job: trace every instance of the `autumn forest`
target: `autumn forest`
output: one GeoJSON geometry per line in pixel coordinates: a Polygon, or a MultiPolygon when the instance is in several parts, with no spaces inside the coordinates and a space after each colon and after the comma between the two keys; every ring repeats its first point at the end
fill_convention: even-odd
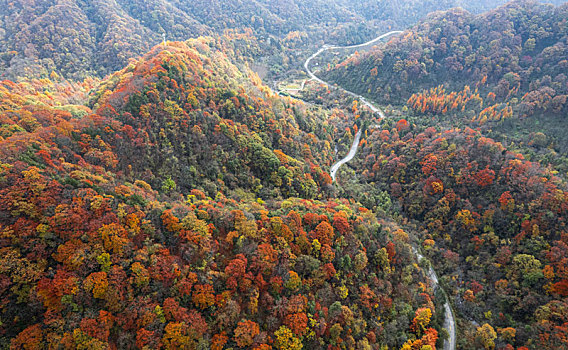
{"type": "Polygon", "coordinates": [[[568,81],[568,4],[563,1],[361,0],[115,0],[0,0],[0,349],[228,349],[521,350],[568,349],[568,81]]]}

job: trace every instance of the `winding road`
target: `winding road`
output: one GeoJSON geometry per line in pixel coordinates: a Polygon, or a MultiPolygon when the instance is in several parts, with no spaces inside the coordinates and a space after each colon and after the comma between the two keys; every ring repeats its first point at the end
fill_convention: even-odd
{"type": "Polygon", "coordinates": [[[355,155],[357,151],[360,140],[362,133],[362,129],[359,129],[359,130],[356,135],[353,143],[347,156],[342,159],[334,164],[331,168],[330,173],[331,177],[335,182],[336,173],[339,168],[340,167],[344,164],[350,161],[355,155]]]}
{"type": "MultiPolygon", "coordinates": [[[[309,65],[312,60],[325,51],[336,49],[350,49],[368,46],[386,37],[396,34],[402,33],[402,31],[392,31],[381,35],[367,42],[357,45],[345,46],[325,45],[307,59],[304,63],[304,67],[310,78],[309,80],[313,80],[321,84],[340,89],[349,95],[359,100],[372,111],[379,114],[380,118],[386,118],[384,112],[369,102],[362,96],[348,90],[338,87],[336,87],[326,82],[319,78],[310,70],[309,65]]],[[[357,151],[362,131],[360,129],[355,138],[351,148],[347,156],[337,162],[331,167],[330,174],[334,182],[336,179],[336,172],[342,165],[350,161],[355,155],[357,151]]],[[[304,81],[301,88],[299,90],[303,89],[306,81],[304,81]]]]}
{"type": "MultiPolygon", "coordinates": [[[[305,61],[304,67],[310,78],[310,80],[314,80],[321,84],[340,89],[353,97],[358,99],[372,111],[379,114],[382,119],[386,117],[383,111],[370,103],[362,96],[347,90],[340,87],[336,87],[318,78],[309,68],[310,61],[325,51],[335,49],[349,49],[367,46],[391,35],[403,33],[401,31],[393,31],[383,34],[372,40],[362,44],[347,46],[341,46],[325,45],[305,61]]],[[[449,339],[444,342],[443,350],[456,350],[456,326],[455,318],[446,294],[445,298],[444,309],[445,314],[444,327],[449,332],[449,339]]],[[[356,135],[353,143],[347,156],[332,165],[330,172],[331,177],[335,182],[337,170],[344,164],[350,161],[356,155],[362,132],[360,128],[356,135]]],[[[434,288],[439,288],[439,283],[438,278],[434,269],[430,266],[427,274],[434,284],[434,288]]],[[[426,259],[423,255],[419,253],[414,246],[413,251],[419,261],[426,259]]],[[[303,90],[306,81],[301,85],[303,90]]]]}
{"type": "MultiPolygon", "coordinates": [[[[311,61],[322,53],[328,50],[339,49],[350,49],[364,47],[372,44],[382,39],[395,34],[399,34],[404,33],[401,31],[392,31],[381,35],[367,42],[361,44],[348,46],[323,45],[320,49],[306,60],[304,64],[304,67],[311,79],[317,81],[318,83],[333,87],[332,85],[324,81],[319,78],[310,70],[309,65],[311,61]]],[[[381,118],[385,118],[383,111],[370,103],[362,96],[348,90],[341,88],[339,88],[349,95],[358,99],[365,105],[371,109],[374,112],[379,114],[381,118]]]]}

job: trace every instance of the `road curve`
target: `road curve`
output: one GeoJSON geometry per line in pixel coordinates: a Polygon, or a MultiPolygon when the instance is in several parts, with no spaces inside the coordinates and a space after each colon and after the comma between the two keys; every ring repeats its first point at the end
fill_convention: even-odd
{"type": "MultiPolygon", "coordinates": [[[[319,78],[310,70],[309,65],[310,61],[312,60],[323,52],[328,50],[339,49],[350,49],[368,46],[384,38],[396,34],[400,34],[404,31],[391,31],[381,35],[367,42],[357,45],[345,46],[325,45],[307,59],[304,64],[304,67],[311,79],[316,81],[321,84],[327,85],[332,87],[332,85],[324,81],[319,78]]],[[[341,88],[344,92],[358,99],[365,105],[371,109],[374,112],[379,114],[381,118],[385,118],[384,112],[378,108],[374,106],[370,103],[362,96],[348,90],[341,88]]]]}
{"type": "MultiPolygon", "coordinates": [[[[402,33],[402,31],[392,31],[381,35],[367,42],[361,44],[348,46],[343,46],[325,45],[307,59],[304,63],[304,67],[310,78],[310,80],[314,80],[319,83],[332,87],[330,84],[320,79],[310,70],[309,65],[310,61],[325,51],[335,49],[349,49],[367,46],[389,36],[402,33]]],[[[357,151],[361,135],[362,129],[357,134],[350,150],[347,156],[336,163],[331,168],[330,174],[334,182],[335,180],[337,170],[344,164],[351,160],[355,155],[357,151]]],[[[372,111],[379,114],[382,119],[386,117],[383,111],[370,103],[362,96],[342,88],[339,88],[346,93],[359,100],[372,111]]],[[[300,90],[304,88],[305,81],[304,81],[300,90]]]]}
{"type": "MultiPolygon", "coordinates": [[[[327,85],[329,85],[328,83],[320,79],[309,69],[309,65],[310,61],[325,51],[335,49],[349,49],[362,47],[370,45],[384,38],[392,35],[397,34],[404,33],[401,31],[392,31],[381,35],[367,42],[361,44],[348,46],[324,45],[315,53],[306,60],[304,64],[304,68],[310,77],[320,83],[327,85]]],[[[345,90],[350,94],[357,97],[361,97],[360,96],[349,91],[345,90]]]]}
{"type": "Polygon", "coordinates": [[[353,143],[347,156],[342,159],[334,164],[331,168],[330,173],[332,180],[335,181],[336,175],[337,170],[344,164],[351,160],[355,155],[357,151],[360,140],[362,133],[362,129],[359,129],[359,130],[356,135],[353,143]]]}
{"type": "MultiPolygon", "coordinates": [[[[456,350],[456,334],[455,317],[449,303],[447,296],[445,296],[444,311],[444,323],[443,327],[448,331],[449,335],[449,339],[444,342],[443,350],[456,350]]],[[[434,269],[430,265],[427,273],[429,278],[433,281],[435,289],[439,286],[439,283],[437,275],[434,269]]],[[[417,257],[419,262],[420,261],[426,258],[421,254],[413,247],[413,252],[417,257]]]]}

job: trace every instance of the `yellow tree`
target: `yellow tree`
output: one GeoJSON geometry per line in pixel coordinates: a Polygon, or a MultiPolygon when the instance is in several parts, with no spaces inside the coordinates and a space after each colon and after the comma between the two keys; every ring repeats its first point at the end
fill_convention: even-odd
{"type": "Polygon", "coordinates": [[[107,277],[107,272],[96,272],[91,274],[85,279],[84,286],[87,291],[92,291],[94,297],[102,299],[104,298],[108,289],[109,283],[107,277]]]}
{"type": "Polygon", "coordinates": [[[413,331],[420,335],[425,331],[427,326],[429,325],[432,315],[432,311],[428,308],[420,308],[416,311],[415,316],[414,320],[413,318],[412,327],[413,331]]]}
{"type": "Polygon", "coordinates": [[[495,339],[497,338],[497,334],[491,325],[486,323],[482,326],[477,328],[476,336],[475,338],[478,343],[482,347],[487,350],[493,350],[495,347],[495,339]]]}
{"type": "Polygon", "coordinates": [[[276,338],[274,344],[277,349],[284,350],[299,350],[304,347],[299,338],[295,337],[291,330],[285,326],[281,326],[274,334],[276,338]]]}

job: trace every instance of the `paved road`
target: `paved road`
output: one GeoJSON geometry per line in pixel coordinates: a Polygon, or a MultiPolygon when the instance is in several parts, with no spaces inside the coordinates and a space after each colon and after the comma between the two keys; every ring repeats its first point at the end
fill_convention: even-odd
{"type": "MultiPolygon", "coordinates": [[[[376,38],[364,43],[356,45],[346,46],[325,45],[316,52],[305,61],[304,66],[305,70],[312,79],[317,81],[322,84],[329,85],[328,83],[320,79],[309,69],[309,65],[310,61],[325,51],[335,49],[349,49],[363,47],[370,45],[384,38],[392,35],[397,34],[404,33],[401,31],[392,31],[381,35],[376,38]]],[[[352,95],[360,98],[360,96],[348,91],[352,95]]]]}
{"type": "MultiPolygon", "coordinates": [[[[392,31],[381,35],[376,38],[362,44],[347,46],[343,46],[325,45],[307,59],[304,64],[304,68],[310,77],[310,80],[314,80],[319,83],[333,87],[333,86],[317,77],[310,69],[309,65],[312,60],[323,52],[328,50],[337,49],[349,49],[362,47],[370,45],[386,37],[396,34],[402,33],[402,31],[392,31]]],[[[347,156],[336,163],[331,168],[330,174],[334,182],[335,180],[337,170],[344,164],[351,160],[356,154],[358,147],[362,129],[357,134],[350,150],[347,156]]],[[[359,100],[372,111],[379,114],[382,119],[386,117],[383,111],[369,102],[362,96],[342,88],[338,88],[351,96],[359,100]]],[[[305,80],[301,87],[298,91],[302,90],[305,84],[305,80]]]]}
{"type": "MultiPolygon", "coordinates": [[[[392,35],[403,33],[402,31],[392,31],[381,35],[367,42],[361,44],[348,46],[322,45],[324,46],[306,60],[304,64],[304,67],[311,79],[316,81],[321,84],[327,85],[331,87],[333,86],[324,81],[319,78],[311,71],[309,67],[309,63],[316,57],[325,51],[329,50],[338,49],[350,49],[368,46],[382,39],[392,35]]],[[[365,105],[371,109],[374,112],[379,114],[381,118],[385,118],[384,112],[370,103],[362,96],[348,90],[341,88],[344,92],[358,99],[365,105]]]]}
{"type": "Polygon", "coordinates": [[[444,328],[448,329],[449,334],[449,338],[444,344],[443,350],[456,350],[456,335],[455,318],[452,310],[447,300],[444,305],[445,313],[445,317],[444,328]]]}
{"type": "Polygon", "coordinates": [[[350,161],[355,155],[357,151],[361,136],[362,132],[361,128],[357,133],[348,155],[333,165],[331,168],[330,174],[333,180],[334,181],[335,181],[336,175],[337,170],[344,164],[350,161]]]}
{"type": "MultiPolygon", "coordinates": [[[[446,299],[444,304],[445,318],[443,327],[448,331],[449,335],[449,339],[444,342],[443,350],[456,350],[456,334],[455,317],[451,308],[448,300],[446,295],[446,299]]],[[[430,266],[427,273],[429,277],[433,282],[436,289],[439,285],[439,283],[437,275],[434,269],[430,266]]],[[[413,251],[417,257],[419,261],[420,261],[426,258],[421,254],[413,247],[413,251]]]]}
{"type": "MultiPolygon", "coordinates": [[[[348,46],[339,46],[325,45],[305,61],[304,67],[311,79],[323,84],[333,87],[333,86],[317,77],[309,68],[310,61],[326,50],[337,49],[348,49],[362,47],[372,44],[388,36],[402,33],[402,31],[391,31],[363,44],[348,46]]],[[[456,350],[456,333],[455,318],[446,295],[446,299],[444,304],[445,316],[444,327],[449,331],[449,339],[444,343],[443,350],[456,350]]],[[[351,160],[356,154],[361,137],[362,129],[360,129],[356,135],[350,150],[346,157],[334,164],[331,168],[330,174],[334,182],[337,170],[344,164],[351,160]]],[[[386,117],[381,109],[371,104],[362,96],[339,87],[343,91],[359,100],[374,112],[379,114],[382,119],[386,117]]],[[[438,277],[431,265],[427,273],[429,277],[433,282],[436,289],[439,285],[438,277]]],[[[424,257],[413,246],[413,251],[420,262],[424,257]]]]}

